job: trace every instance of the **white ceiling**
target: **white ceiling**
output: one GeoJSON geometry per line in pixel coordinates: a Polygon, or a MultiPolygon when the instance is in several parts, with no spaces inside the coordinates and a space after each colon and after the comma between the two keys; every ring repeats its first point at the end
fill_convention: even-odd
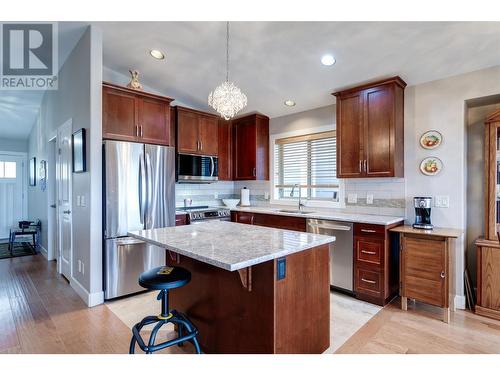
{"type": "MultiPolygon", "coordinates": [[[[337,89],[379,78],[399,74],[409,85],[413,85],[500,64],[500,23],[472,22],[232,22],[231,27],[230,56],[230,78],[248,95],[248,105],[243,112],[259,111],[272,117],[280,116],[334,103],[334,99],[330,94],[337,89]],[[338,62],[332,67],[321,66],[320,59],[324,53],[332,53],[338,62]],[[289,98],[295,100],[297,105],[291,108],[283,105],[283,101],[289,98]]],[[[225,22],[106,22],[96,24],[103,29],[104,66],[127,75],[129,68],[139,69],[143,83],[198,109],[207,109],[207,98],[210,91],[225,78],[225,22]],[[152,59],[147,52],[153,47],[166,52],[166,61],[152,59]]]]}
{"type": "MultiPolygon", "coordinates": [[[[45,91],[31,91],[23,90],[16,91],[4,90],[0,92],[0,138],[7,139],[27,139],[35,121],[45,91]]],[[[60,68],[64,63],[71,52],[83,34],[88,24],[80,22],[61,22],[58,24],[59,38],[59,43],[58,47],[59,55],[58,62],[60,68]]]]}

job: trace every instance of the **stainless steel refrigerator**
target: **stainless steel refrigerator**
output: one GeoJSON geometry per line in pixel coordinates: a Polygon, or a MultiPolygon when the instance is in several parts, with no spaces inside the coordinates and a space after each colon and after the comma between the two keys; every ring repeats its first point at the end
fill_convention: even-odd
{"type": "Polygon", "coordinates": [[[165,264],[165,250],[127,236],[128,231],[175,226],[175,149],[171,147],[116,141],[104,141],[104,201],[104,279],[105,299],[110,299],[144,290],[138,284],[139,274],[147,270],[165,264]]]}

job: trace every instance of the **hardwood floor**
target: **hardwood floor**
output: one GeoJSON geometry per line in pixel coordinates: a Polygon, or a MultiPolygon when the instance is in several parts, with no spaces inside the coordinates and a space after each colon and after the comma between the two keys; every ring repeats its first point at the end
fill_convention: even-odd
{"type": "MultiPolygon", "coordinates": [[[[0,353],[127,353],[131,329],[115,315],[106,304],[89,309],[62,277],[57,274],[55,262],[48,262],[40,255],[0,260],[0,353]]],[[[342,345],[335,353],[500,353],[500,322],[464,311],[452,313],[451,324],[441,322],[441,310],[427,305],[409,303],[407,313],[400,310],[399,301],[395,300],[392,304],[381,310],[342,345]]],[[[132,313],[126,317],[131,322],[136,318],[132,313]]],[[[184,345],[183,350],[190,352],[190,345],[184,345]]],[[[120,308],[119,302],[112,308],[116,310],[120,308]]],[[[177,347],[172,352],[181,352],[177,347]]]]}
{"type": "Polygon", "coordinates": [[[62,277],[57,274],[55,262],[48,262],[40,255],[0,260],[0,353],[127,353],[130,336],[130,331],[106,306],[102,305],[89,309],[62,277]]]}
{"type": "Polygon", "coordinates": [[[451,313],[451,320],[449,325],[441,321],[442,309],[420,303],[408,302],[408,311],[401,311],[399,297],[389,305],[384,308],[359,330],[342,346],[335,352],[339,354],[355,353],[364,354],[411,354],[432,354],[436,353],[451,354],[500,353],[500,321],[493,320],[476,315],[468,311],[460,310],[451,313]]]}

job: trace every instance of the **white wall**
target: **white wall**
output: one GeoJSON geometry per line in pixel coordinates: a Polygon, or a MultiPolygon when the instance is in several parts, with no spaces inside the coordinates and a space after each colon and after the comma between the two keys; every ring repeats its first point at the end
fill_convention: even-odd
{"type": "MultiPolygon", "coordinates": [[[[406,208],[408,221],[414,221],[414,209],[410,203],[411,197],[419,195],[448,195],[450,199],[450,208],[433,208],[432,213],[433,224],[437,226],[458,228],[465,231],[466,225],[466,101],[471,99],[500,94],[500,66],[407,88],[405,92],[405,174],[408,204],[406,208]],[[440,131],[443,135],[444,139],[442,146],[430,152],[419,147],[419,136],[430,128],[440,131]],[[418,169],[421,160],[428,156],[435,156],[440,158],[445,166],[439,175],[432,177],[424,176],[418,169]]],[[[463,236],[457,241],[456,256],[456,290],[458,295],[463,297],[463,277],[465,244],[463,236]]]]}
{"type": "MultiPolygon", "coordinates": [[[[102,39],[100,33],[91,25],[85,32],[71,53],[59,72],[59,90],[47,91],[44,96],[38,117],[30,136],[29,157],[36,156],[38,165],[39,160],[47,160],[47,152],[48,142],[56,133],[57,128],[71,118],[74,131],[84,127],[87,131],[87,173],[73,174],[73,205],[72,209],[73,231],[73,272],[71,284],[83,299],[89,304],[102,302],[102,267],[101,192],[102,181],[101,164],[101,92],[102,70],[102,39]],[[85,196],[86,207],[80,207],[75,204],[77,195],[85,196]],[[85,274],[78,272],[78,259],[85,263],[85,274]]],[[[42,217],[42,224],[46,229],[47,215],[47,192],[42,192],[37,185],[29,190],[29,208],[30,216],[42,217]]],[[[42,240],[46,242],[47,236],[45,232],[42,240]]]]}
{"type": "Polygon", "coordinates": [[[27,152],[28,150],[28,140],[11,139],[1,138],[0,139],[0,151],[19,152],[27,152]]]}

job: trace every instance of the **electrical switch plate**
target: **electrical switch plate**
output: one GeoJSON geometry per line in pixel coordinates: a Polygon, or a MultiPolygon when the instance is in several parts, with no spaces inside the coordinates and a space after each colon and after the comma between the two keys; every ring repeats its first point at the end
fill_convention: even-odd
{"type": "Polygon", "coordinates": [[[267,200],[269,199],[269,192],[266,191],[264,194],[264,199],[267,200]]]}
{"type": "Polygon", "coordinates": [[[348,195],[348,203],[353,203],[353,204],[357,203],[357,194],[351,193],[349,194],[348,195]]]}
{"type": "Polygon", "coordinates": [[[76,198],[76,206],[80,206],[81,204],[81,199],[79,195],[77,195],[76,198]]]}
{"type": "Polygon", "coordinates": [[[78,272],[82,273],[81,272],[82,266],[81,268],[82,263],[81,260],[78,260],[78,272]]]}
{"type": "Polygon", "coordinates": [[[374,200],[373,194],[367,194],[366,197],[366,202],[368,205],[372,205],[373,203],[373,198],[374,200]]]}
{"type": "Polygon", "coordinates": [[[218,193],[216,192],[212,195],[214,195],[214,199],[218,199],[218,193]]]}
{"type": "Polygon", "coordinates": [[[82,195],[80,198],[80,204],[82,207],[86,207],[86,204],[85,195],[82,195]]]}
{"type": "Polygon", "coordinates": [[[285,278],[286,276],[286,258],[280,258],[278,259],[277,260],[277,280],[280,280],[285,278]]]}
{"type": "Polygon", "coordinates": [[[435,196],[434,203],[435,207],[444,208],[449,208],[449,196],[441,195],[437,196],[435,196]]]}

